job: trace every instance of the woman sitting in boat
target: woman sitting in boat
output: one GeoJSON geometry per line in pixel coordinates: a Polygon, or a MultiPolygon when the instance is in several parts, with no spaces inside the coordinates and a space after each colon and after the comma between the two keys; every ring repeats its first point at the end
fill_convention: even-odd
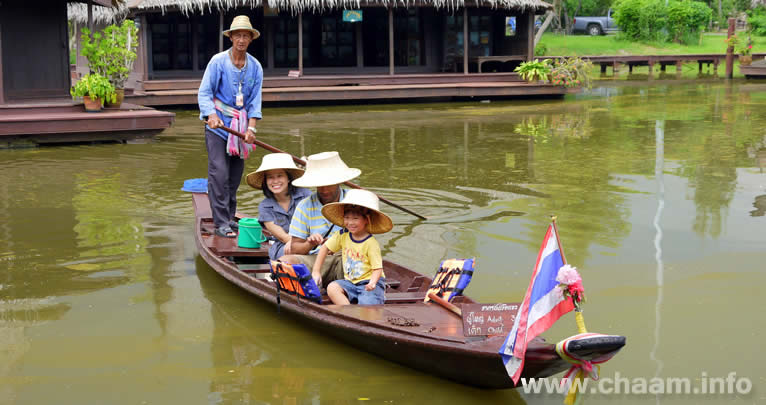
{"type": "Polygon", "coordinates": [[[246,179],[248,184],[257,189],[262,189],[266,198],[258,205],[259,221],[263,227],[272,234],[275,240],[269,249],[269,259],[274,260],[290,252],[285,252],[285,246],[290,242],[289,227],[298,202],[299,202],[310,194],[310,190],[293,186],[292,180],[303,175],[303,170],[296,167],[290,155],[285,153],[273,153],[264,156],[260,166],[255,172],[248,174],[246,179]]]}
{"type": "Polygon", "coordinates": [[[379,199],[374,193],[364,190],[348,190],[342,202],[325,204],[321,212],[324,217],[334,224],[345,228],[340,232],[336,233],[322,245],[313,267],[312,276],[317,283],[321,282],[321,266],[328,254],[342,250],[342,265],[345,279],[331,282],[327,288],[327,294],[333,303],[339,305],[347,305],[351,303],[357,303],[361,305],[372,305],[383,304],[385,300],[385,276],[383,272],[380,246],[372,234],[380,234],[390,231],[393,226],[391,219],[379,210],[379,199]]]}

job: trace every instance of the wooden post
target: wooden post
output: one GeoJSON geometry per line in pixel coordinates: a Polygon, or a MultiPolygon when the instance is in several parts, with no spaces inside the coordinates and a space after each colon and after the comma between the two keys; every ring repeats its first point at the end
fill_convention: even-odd
{"type": "Polygon", "coordinates": [[[298,65],[299,75],[303,77],[303,43],[302,26],[303,28],[302,19],[302,10],[298,16],[298,65]]]}
{"type": "MultiPolygon", "coordinates": [[[[218,33],[223,32],[224,28],[224,20],[223,11],[219,9],[219,26],[218,33]]],[[[223,47],[224,40],[223,39],[223,35],[219,35],[219,41],[218,52],[222,52],[224,50],[223,47]]]]}
{"type": "MultiPolygon", "coordinates": [[[[726,56],[726,71],[725,73],[727,78],[731,79],[733,76],[733,53],[734,49],[731,45],[727,47],[726,56]]],[[[735,30],[736,18],[728,18],[728,24],[727,39],[734,35],[735,30]]]]}
{"type": "Polygon", "coordinates": [[[529,11],[527,14],[527,34],[527,61],[530,61],[534,59],[535,43],[535,15],[533,11],[529,11]]]}
{"type": "Polygon", "coordinates": [[[388,17],[389,47],[389,75],[394,75],[394,32],[393,9],[393,5],[388,8],[388,17]]]}
{"type": "Polygon", "coordinates": [[[139,20],[141,25],[140,42],[138,52],[141,52],[141,66],[142,72],[141,79],[141,83],[136,86],[139,90],[143,90],[143,84],[148,80],[149,74],[149,58],[151,54],[151,51],[148,45],[148,31],[149,29],[148,20],[145,15],[141,15],[139,20]]]}
{"type": "Polygon", "coordinates": [[[91,36],[93,33],[93,12],[92,7],[93,9],[93,4],[91,0],[88,0],[87,5],[87,16],[88,22],[87,20],[88,26],[88,28],[91,32],[91,36]]]}
{"type": "Polygon", "coordinates": [[[265,43],[268,63],[267,64],[268,69],[275,69],[274,52],[274,24],[271,22],[266,22],[265,18],[264,25],[266,32],[267,37],[265,43]]]}
{"type": "Polygon", "coordinates": [[[3,67],[2,60],[2,27],[0,24],[0,104],[4,104],[5,102],[4,92],[3,85],[3,72],[2,65],[3,67]]]}
{"type": "Polygon", "coordinates": [[[468,73],[468,60],[469,54],[468,56],[469,51],[468,44],[469,39],[468,36],[468,18],[467,7],[468,6],[464,5],[463,14],[463,73],[467,75],[468,73]]]}
{"type": "Polygon", "coordinates": [[[356,44],[355,45],[357,56],[357,68],[363,68],[364,66],[363,39],[362,24],[360,23],[354,23],[355,29],[356,44]]]}

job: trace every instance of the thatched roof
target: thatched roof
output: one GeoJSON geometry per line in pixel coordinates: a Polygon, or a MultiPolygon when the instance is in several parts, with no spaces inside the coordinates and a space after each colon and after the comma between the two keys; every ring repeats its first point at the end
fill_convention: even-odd
{"type": "MultiPolygon", "coordinates": [[[[124,3],[117,7],[111,8],[93,5],[92,10],[93,23],[102,25],[109,24],[122,20],[129,14],[130,10],[127,5],[124,3]]],[[[68,3],[67,6],[68,19],[82,25],[87,24],[88,20],[88,16],[87,5],[82,3],[68,3]]]]}
{"type": "MultiPolygon", "coordinates": [[[[461,8],[466,4],[466,0],[315,0],[128,0],[127,4],[115,9],[109,10],[102,7],[94,7],[94,21],[103,22],[112,22],[125,17],[129,12],[134,13],[143,11],[158,10],[164,13],[169,10],[178,10],[187,15],[203,12],[207,13],[215,11],[243,7],[256,8],[264,6],[280,10],[285,10],[295,13],[308,11],[315,12],[331,9],[357,9],[369,5],[403,7],[422,5],[451,10],[461,8]],[[100,9],[97,14],[96,9],[100,9]]],[[[495,8],[524,10],[529,9],[539,10],[552,8],[551,4],[540,0],[480,0],[481,6],[495,8]]],[[[80,4],[74,5],[69,3],[70,18],[81,22],[83,12],[87,21],[87,8],[80,4]]],[[[467,6],[472,7],[476,1],[469,1],[467,6]]]]}

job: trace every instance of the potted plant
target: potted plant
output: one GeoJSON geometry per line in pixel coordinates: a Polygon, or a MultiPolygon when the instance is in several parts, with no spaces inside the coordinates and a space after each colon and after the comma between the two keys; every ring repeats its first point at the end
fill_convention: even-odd
{"type": "Polygon", "coordinates": [[[137,55],[138,35],[138,29],[133,21],[125,19],[120,25],[113,24],[108,26],[101,32],[92,32],[84,27],[81,32],[81,41],[82,45],[81,54],[87,58],[90,70],[108,79],[115,89],[117,94],[115,104],[110,107],[118,107],[122,103],[125,85],[132,70],[137,55]]]}
{"type": "Polygon", "coordinates": [[[727,47],[729,46],[733,48],[734,53],[739,55],[739,59],[740,65],[747,66],[752,63],[752,51],[753,43],[749,33],[746,40],[735,34],[725,40],[727,47]]]}
{"type": "Polygon", "coordinates": [[[523,62],[513,70],[518,73],[520,77],[528,81],[548,81],[551,70],[551,60],[549,59],[541,60],[535,59],[532,61],[523,62]]]}
{"type": "Polygon", "coordinates": [[[74,100],[82,96],[85,107],[85,110],[89,112],[97,112],[101,110],[104,101],[115,102],[115,89],[106,78],[96,73],[91,73],[82,77],[69,91],[74,100]]]}

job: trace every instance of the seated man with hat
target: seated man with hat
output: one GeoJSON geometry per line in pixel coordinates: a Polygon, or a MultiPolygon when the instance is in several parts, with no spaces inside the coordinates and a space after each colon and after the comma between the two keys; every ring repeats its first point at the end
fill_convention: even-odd
{"type": "MultiPolygon", "coordinates": [[[[357,178],[362,172],[358,169],[348,167],[341,159],[338,152],[321,152],[310,156],[306,160],[306,169],[304,174],[291,183],[297,187],[316,187],[316,191],[300,202],[296,208],[290,226],[289,233],[291,237],[290,246],[290,255],[283,256],[280,260],[291,264],[303,264],[312,269],[316,260],[318,250],[323,242],[343,228],[333,224],[322,215],[322,206],[331,203],[340,202],[346,192],[339,184],[357,178]]],[[[340,255],[331,255],[322,263],[321,274],[322,284],[326,285],[335,280],[344,279],[340,255]]]]}

